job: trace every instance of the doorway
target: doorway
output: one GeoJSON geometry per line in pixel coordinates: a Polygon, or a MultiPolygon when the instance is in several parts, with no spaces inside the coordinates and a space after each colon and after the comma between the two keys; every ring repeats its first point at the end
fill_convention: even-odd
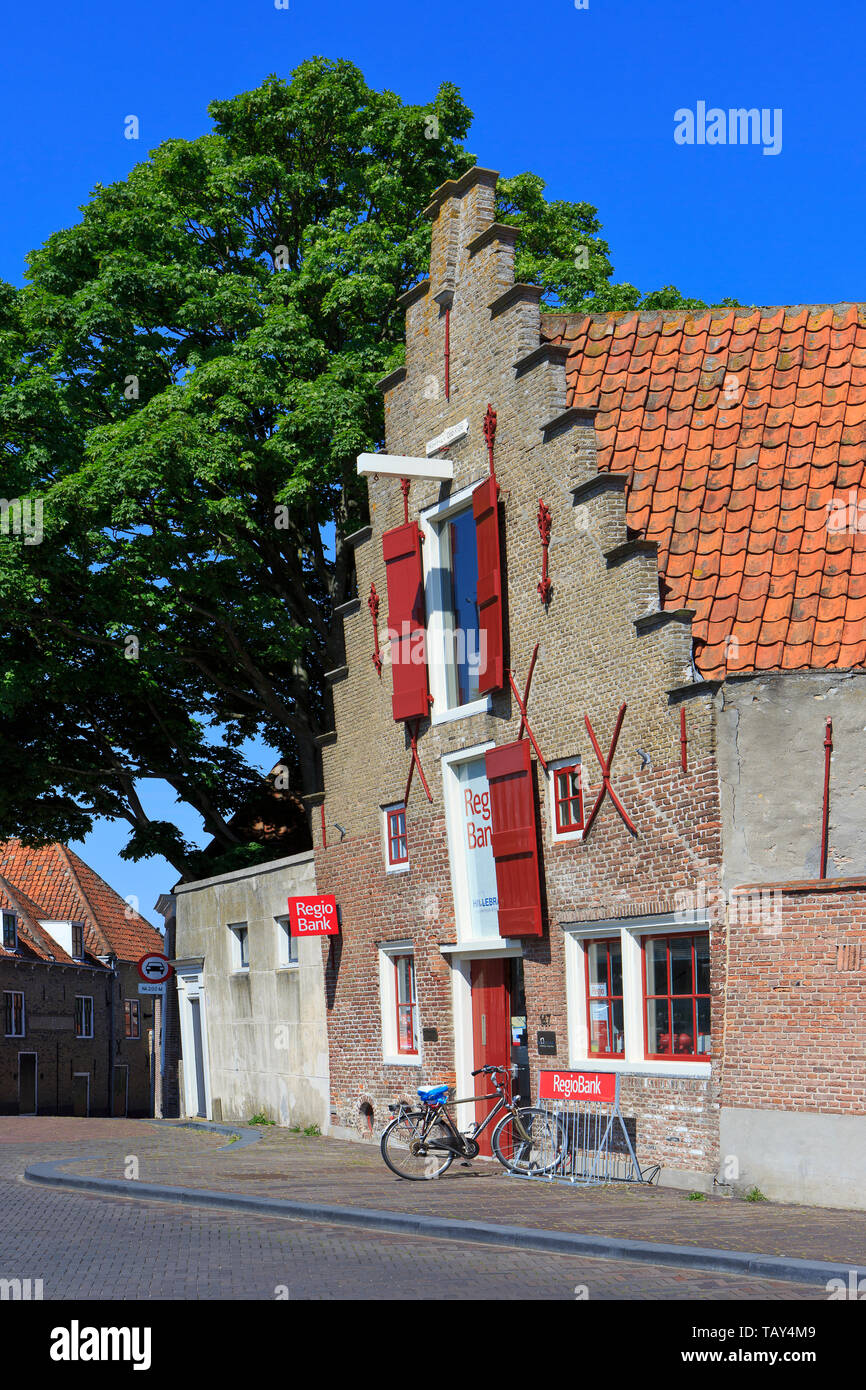
{"type": "Polygon", "coordinates": [[[195,1109],[190,1112],[200,1117],[206,1117],[207,1113],[202,1027],[200,1001],[199,997],[192,997],[190,1001],[190,1012],[192,1033],[193,1055],[194,1098],[195,1109]]]}
{"type": "Polygon", "coordinates": [[[113,1086],[112,1113],[114,1117],[126,1117],[128,1106],[128,1077],[129,1069],[128,1064],[115,1064],[113,1076],[113,1086]]]}
{"type": "Polygon", "coordinates": [[[37,1054],[33,1052],[18,1053],[18,1099],[20,1115],[35,1115],[37,1111],[37,1054]]]}
{"type": "Polygon", "coordinates": [[[90,1073],[74,1073],[72,1078],[73,1084],[72,1098],[73,1102],[72,1112],[74,1116],[89,1117],[90,1073]]]}
{"type": "MultiPolygon", "coordinates": [[[[472,959],[470,979],[472,1007],[473,1069],[488,1065],[510,1066],[510,1020],[509,959],[472,959]]],[[[475,1078],[477,1092],[494,1097],[477,1101],[475,1107],[475,1119],[479,1125],[495,1106],[496,1097],[488,1078],[475,1078]]],[[[488,1129],[479,1140],[480,1151],[490,1157],[490,1137],[492,1130],[488,1129]]]]}

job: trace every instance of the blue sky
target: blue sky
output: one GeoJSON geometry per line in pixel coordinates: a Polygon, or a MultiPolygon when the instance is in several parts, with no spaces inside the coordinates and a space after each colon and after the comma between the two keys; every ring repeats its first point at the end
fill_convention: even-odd
{"type": "MultiPolygon", "coordinates": [[[[548,196],[587,200],[598,207],[618,278],[648,290],[671,282],[691,296],[765,304],[866,300],[866,150],[861,59],[866,31],[863,0],[731,0],[710,6],[684,0],[592,0],[581,10],[570,0],[485,0],[412,4],[402,0],[290,0],[286,10],[267,0],[151,0],[145,5],[119,5],[103,0],[43,0],[39,7],[7,6],[0,64],[0,277],[21,284],[26,253],[59,227],[72,225],[92,186],[120,178],[167,137],[193,138],[208,129],[207,102],[257,86],[270,71],[287,77],[296,63],[316,53],[355,60],[372,86],[392,88],[406,101],[428,101],[443,80],[455,81],[476,117],[468,142],[481,163],[509,175],[529,168],[547,180],[548,196]],[[709,107],[782,110],[782,151],[766,156],[760,146],[675,144],[674,112],[700,103],[709,107]],[[124,139],[124,120],[138,115],[140,140],[124,139]]],[[[177,875],[161,861],[127,866],[116,857],[126,829],[101,827],[79,851],[124,895],[135,894],[145,914],[177,875]]],[[[174,810],[163,792],[145,788],[151,815],[174,810]]],[[[183,824],[197,838],[195,816],[183,824]]],[[[273,760],[260,749],[263,770],[273,760]]]]}

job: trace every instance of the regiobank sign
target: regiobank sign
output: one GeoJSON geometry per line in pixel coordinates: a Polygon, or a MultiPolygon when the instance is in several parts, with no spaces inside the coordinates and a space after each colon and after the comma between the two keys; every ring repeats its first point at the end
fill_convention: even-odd
{"type": "Polygon", "coordinates": [[[542,1070],[539,1079],[539,1099],[578,1102],[590,1102],[611,1103],[616,1099],[616,1073],[542,1070]]]}
{"type": "Polygon", "coordinates": [[[288,903],[290,918],[290,932],[293,937],[301,937],[339,934],[339,921],[336,901],[333,895],[314,896],[289,898],[288,903]]]}

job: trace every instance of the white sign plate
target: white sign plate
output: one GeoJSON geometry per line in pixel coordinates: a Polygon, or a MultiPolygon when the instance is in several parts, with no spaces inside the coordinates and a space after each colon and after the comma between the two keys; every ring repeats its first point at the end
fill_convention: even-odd
{"type": "Polygon", "coordinates": [[[423,459],[414,457],[364,453],[357,457],[357,471],[359,475],[381,474],[436,481],[453,481],[453,462],[446,459],[423,459]]]}
{"type": "Polygon", "coordinates": [[[465,419],[459,423],[449,427],[433,439],[427,442],[425,446],[425,451],[428,457],[467,435],[469,431],[469,420],[465,419]]]}
{"type": "Polygon", "coordinates": [[[138,984],[138,993],[141,995],[163,995],[165,992],[165,983],[152,983],[148,982],[138,984]]]}

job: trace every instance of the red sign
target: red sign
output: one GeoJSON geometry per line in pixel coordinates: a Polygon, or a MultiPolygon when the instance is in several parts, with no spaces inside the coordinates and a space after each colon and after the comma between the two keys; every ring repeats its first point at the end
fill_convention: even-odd
{"type": "Polygon", "coordinates": [[[173,973],[173,968],[168,957],[161,953],[151,952],[141,957],[137,963],[138,972],[142,980],[157,984],[167,981],[173,973]]]}
{"type": "Polygon", "coordinates": [[[609,1103],[615,1101],[616,1074],[612,1072],[540,1071],[539,1098],[550,1100],[596,1102],[609,1103]]]}
{"type": "Polygon", "coordinates": [[[339,935],[339,925],[336,901],[334,895],[322,895],[318,896],[288,898],[291,936],[339,935]]]}

